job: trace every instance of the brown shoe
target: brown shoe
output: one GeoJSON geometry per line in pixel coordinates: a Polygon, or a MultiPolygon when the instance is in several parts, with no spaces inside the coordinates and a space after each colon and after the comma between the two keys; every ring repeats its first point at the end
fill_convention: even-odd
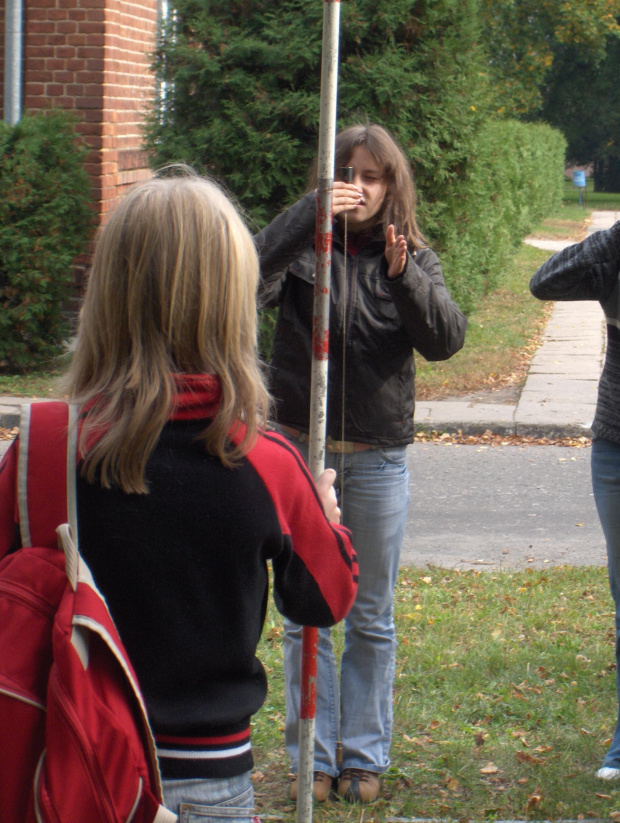
{"type": "Polygon", "coordinates": [[[341,775],[338,784],[338,794],[349,802],[366,803],[372,802],[378,798],[380,791],[379,775],[373,772],[357,768],[346,768],[341,775]]]}
{"type": "MultiPolygon", "coordinates": [[[[328,798],[331,791],[334,786],[334,779],[329,775],[321,771],[315,771],[313,777],[313,797],[316,802],[325,802],[328,798]]],[[[297,801],[298,791],[298,779],[296,775],[289,789],[290,800],[297,801]]]]}

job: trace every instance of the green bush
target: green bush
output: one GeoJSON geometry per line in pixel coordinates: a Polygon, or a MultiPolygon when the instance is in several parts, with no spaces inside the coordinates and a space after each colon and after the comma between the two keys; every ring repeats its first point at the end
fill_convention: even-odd
{"type": "MultiPolygon", "coordinates": [[[[187,161],[221,179],[261,227],[302,194],[318,144],[323,7],[312,0],[293,0],[286,4],[265,0],[176,0],[175,11],[156,56],[155,67],[167,91],[148,121],[147,140],[155,166],[174,161],[187,161]]],[[[383,124],[395,134],[412,161],[421,191],[428,199],[442,198],[466,168],[473,138],[486,108],[484,53],[479,38],[479,0],[358,0],[341,4],[339,88],[338,97],[339,128],[367,119],[383,124]]]]}
{"type": "Polygon", "coordinates": [[[533,227],[561,203],[563,194],[563,173],[566,142],[561,132],[544,124],[530,124],[517,121],[490,119],[479,129],[467,174],[459,182],[453,197],[432,204],[435,229],[432,238],[441,258],[446,279],[454,298],[467,313],[473,308],[478,297],[497,288],[508,259],[533,227]]]}
{"type": "Polygon", "coordinates": [[[0,124],[0,371],[19,372],[46,365],[60,351],[69,331],[69,319],[65,311],[72,292],[74,274],[72,265],[77,255],[83,251],[93,228],[92,197],[89,178],[83,164],[86,148],[74,133],[71,119],[64,112],[53,111],[45,113],[27,114],[14,126],[0,124]]]}

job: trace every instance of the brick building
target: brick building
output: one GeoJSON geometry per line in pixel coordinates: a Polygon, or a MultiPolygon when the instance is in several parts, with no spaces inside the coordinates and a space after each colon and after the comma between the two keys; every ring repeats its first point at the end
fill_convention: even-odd
{"type": "MultiPolygon", "coordinates": [[[[22,0],[22,111],[43,109],[52,106],[73,110],[79,118],[78,128],[92,150],[86,164],[93,183],[94,196],[102,221],[129,185],[150,177],[146,154],[141,147],[141,126],[145,110],[154,94],[155,82],[149,66],[157,35],[159,8],[159,0],[22,0]]],[[[0,108],[4,117],[4,87],[5,45],[8,34],[0,37],[0,108]]],[[[0,0],[0,32],[5,33],[5,12],[11,0],[0,0]]]]}

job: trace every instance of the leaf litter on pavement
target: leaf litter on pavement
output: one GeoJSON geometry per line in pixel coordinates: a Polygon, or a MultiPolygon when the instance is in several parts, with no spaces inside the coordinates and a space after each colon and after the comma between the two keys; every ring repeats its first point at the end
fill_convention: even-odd
{"type": "Polygon", "coordinates": [[[575,448],[588,448],[591,444],[591,439],[585,436],[552,438],[521,435],[496,434],[488,430],[481,434],[464,434],[460,429],[455,433],[419,430],[415,432],[414,442],[430,443],[450,445],[466,445],[511,446],[559,446],[575,448]]]}

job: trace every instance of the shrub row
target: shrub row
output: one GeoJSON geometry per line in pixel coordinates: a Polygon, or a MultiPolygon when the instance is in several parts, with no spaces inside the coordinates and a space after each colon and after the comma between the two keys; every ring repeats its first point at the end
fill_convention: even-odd
{"type": "Polygon", "coordinates": [[[0,123],[0,370],[11,373],[48,365],[52,358],[59,353],[71,325],[65,310],[72,295],[74,259],[83,250],[93,228],[91,185],[83,164],[85,149],[74,133],[71,120],[62,112],[53,111],[47,113],[27,114],[14,126],[0,123]]]}
{"type": "Polygon", "coordinates": [[[454,196],[423,205],[422,223],[426,214],[431,227],[429,234],[440,255],[447,282],[455,299],[467,313],[473,308],[478,297],[496,288],[509,257],[535,225],[561,203],[563,191],[563,175],[566,141],[560,132],[544,124],[530,124],[517,121],[488,120],[478,131],[474,152],[466,175],[455,189],[454,196]]]}

